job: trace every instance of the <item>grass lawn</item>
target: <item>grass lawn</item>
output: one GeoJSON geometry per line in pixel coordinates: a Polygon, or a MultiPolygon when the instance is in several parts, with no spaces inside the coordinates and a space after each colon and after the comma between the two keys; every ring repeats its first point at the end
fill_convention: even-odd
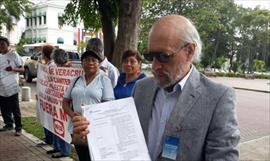
{"type": "MultiPolygon", "coordinates": [[[[45,136],[44,135],[44,130],[40,123],[38,121],[36,117],[23,117],[22,120],[23,128],[26,132],[30,133],[35,136],[42,140],[45,136]]],[[[74,159],[76,161],[78,161],[78,158],[76,153],[74,147],[72,147],[71,152],[71,153],[70,157],[74,159]]]]}

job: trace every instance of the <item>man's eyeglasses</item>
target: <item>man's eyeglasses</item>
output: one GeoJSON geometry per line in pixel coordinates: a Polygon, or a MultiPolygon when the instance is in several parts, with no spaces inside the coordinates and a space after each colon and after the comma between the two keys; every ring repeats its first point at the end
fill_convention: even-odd
{"type": "Polygon", "coordinates": [[[149,62],[153,61],[154,58],[160,62],[163,63],[168,63],[171,57],[172,57],[179,52],[184,48],[188,46],[189,44],[190,43],[186,43],[186,44],[182,46],[175,52],[171,54],[169,54],[165,52],[149,52],[144,54],[144,58],[148,61],[151,61],[149,62]]]}

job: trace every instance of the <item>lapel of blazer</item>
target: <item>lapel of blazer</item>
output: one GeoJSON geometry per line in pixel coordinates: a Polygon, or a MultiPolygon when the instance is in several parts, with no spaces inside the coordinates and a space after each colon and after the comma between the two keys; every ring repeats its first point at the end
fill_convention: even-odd
{"type": "Polygon", "coordinates": [[[200,75],[196,68],[194,67],[192,72],[185,85],[181,93],[181,95],[179,95],[178,99],[169,119],[166,125],[171,126],[178,126],[169,128],[168,130],[174,130],[172,128],[175,130],[179,131],[182,127],[184,118],[191,109],[193,106],[193,105],[200,96],[201,95],[200,84],[200,75]]]}
{"type": "Polygon", "coordinates": [[[141,121],[141,125],[144,132],[145,138],[148,143],[148,131],[150,118],[152,117],[152,110],[154,107],[154,103],[156,95],[158,88],[157,83],[156,81],[152,81],[151,84],[146,85],[148,86],[144,89],[144,94],[142,100],[146,100],[143,105],[145,106],[141,108],[145,109],[140,112],[143,112],[140,118],[144,121],[141,121]]]}
{"type": "Polygon", "coordinates": [[[172,111],[169,119],[166,124],[165,129],[163,136],[162,141],[159,147],[159,151],[160,153],[164,142],[165,136],[172,136],[179,137],[179,133],[182,127],[183,123],[183,121],[188,112],[193,108],[193,105],[200,96],[201,94],[199,80],[200,82],[200,75],[196,68],[194,67],[192,72],[185,85],[181,93],[178,98],[177,102],[172,111]]]}

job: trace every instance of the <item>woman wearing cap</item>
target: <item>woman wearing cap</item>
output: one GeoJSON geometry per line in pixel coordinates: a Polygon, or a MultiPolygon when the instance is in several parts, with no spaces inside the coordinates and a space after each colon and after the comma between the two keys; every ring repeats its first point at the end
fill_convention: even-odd
{"type": "Polygon", "coordinates": [[[128,50],[126,51],[125,51],[122,57],[121,62],[123,73],[120,74],[116,87],[114,89],[115,98],[117,99],[124,98],[132,96],[131,95],[132,90],[135,84],[138,80],[143,78],[146,77],[144,73],[141,73],[141,69],[142,59],[139,52],[138,51],[128,50]]]}
{"type": "MultiPolygon", "coordinates": [[[[87,50],[89,51],[84,52],[81,57],[82,67],[84,71],[84,75],[74,79],[67,90],[64,96],[63,103],[63,108],[68,115],[72,118],[77,115],[81,115],[82,111],[81,105],[85,105],[94,104],[112,100],[114,100],[113,90],[110,79],[102,72],[101,73],[99,69],[101,60],[102,60],[96,52],[92,50],[87,50]],[[70,107],[72,103],[72,108],[70,107]]],[[[80,161],[85,161],[90,160],[88,145],[76,145],[75,143],[75,148],[78,155],[80,161]]],[[[73,132],[73,127],[71,123],[69,127],[71,135],[73,132]]]]}

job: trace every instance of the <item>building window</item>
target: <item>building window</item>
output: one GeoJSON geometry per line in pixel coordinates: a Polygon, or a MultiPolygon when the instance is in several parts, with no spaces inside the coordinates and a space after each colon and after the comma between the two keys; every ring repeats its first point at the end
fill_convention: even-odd
{"type": "Polygon", "coordinates": [[[61,25],[63,25],[64,24],[63,19],[63,15],[65,14],[61,13],[58,13],[58,25],[60,29],[61,25]]]}
{"type": "Polygon", "coordinates": [[[37,25],[37,19],[38,18],[34,17],[34,23],[36,27],[37,25]]]}
{"type": "Polygon", "coordinates": [[[39,25],[43,24],[42,23],[42,17],[40,16],[38,17],[39,21],[39,25]]]}
{"type": "Polygon", "coordinates": [[[43,19],[44,17],[43,21],[44,23],[42,24],[46,24],[46,12],[43,13],[43,19]]]}
{"type": "Polygon", "coordinates": [[[44,38],[42,39],[45,44],[46,42],[46,37],[42,37],[44,38]]]}
{"type": "Polygon", "coordinates": [[[26,18],[26,25],[28,28],[29,24],[29,18],[26,18]]]}
{"type": "Polygon", "coordinates": [[[28,18],[30,19],[30,23],[29,26],[32,26],[32,18],[28,18]]]}
{"type": "Polygon", "coordinates": [[[57,44],[64,44],[64,39],[62,37],[58,37],[57,42],[57,44]]]}
{"type": "Polygon", "coordinates": [[[58,15],[58,26],[60,26],[61,22],[61,16],[58,15]]]}
{"type": "Polygon", "coordinates": [[[46,24],[46,14],[44,17],[44,24],[46,24]]]}

